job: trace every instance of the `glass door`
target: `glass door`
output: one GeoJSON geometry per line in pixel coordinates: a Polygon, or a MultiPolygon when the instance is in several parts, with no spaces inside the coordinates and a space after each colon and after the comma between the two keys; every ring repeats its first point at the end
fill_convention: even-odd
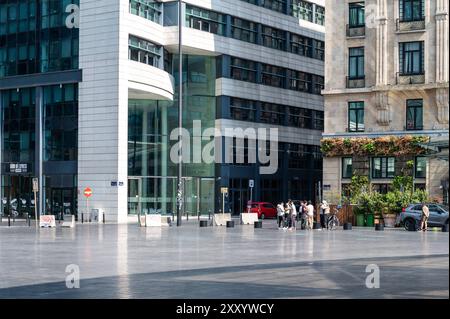
{"type": "Polygon", "coordinates": [[[131,215],[137,215],[141,213],[142,213],[141,203],[142,185],[142,179],[140,178],[129,178],[128,181],[128,214],[131,215]]]}

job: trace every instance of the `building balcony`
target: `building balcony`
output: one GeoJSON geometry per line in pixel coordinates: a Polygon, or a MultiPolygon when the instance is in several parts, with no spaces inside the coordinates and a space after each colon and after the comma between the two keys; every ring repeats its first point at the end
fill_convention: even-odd
{"type": "Polygon", "coordinates": [[[346,81],[346,88],[351,89],[360,88],[364,88],[365,86],[365,77],[354,78],[350,77],[347,76],[346,81]]]}
{"type": "Polygon", "coordinates": [[[397,32],[401,32],[418,31],[424,31],[426,27],[425,20],[426,19],[418,20],[407,20],[397,19],[397,32]]]}
{"type": "Polygon", "coordinates": [[[358,26],[354,27],[347,24],[347,33],[346,31],[347,37],[364,37],[365,35],[365,25],[363,26],[358,26]]]}
{"type": "Polygon", "coordinates": [[[425,74],[407,74],[397,73],[397,79],[396,84],[399,85],[405,85],[420,84],[424,84],[425,82],[425,74]]]}

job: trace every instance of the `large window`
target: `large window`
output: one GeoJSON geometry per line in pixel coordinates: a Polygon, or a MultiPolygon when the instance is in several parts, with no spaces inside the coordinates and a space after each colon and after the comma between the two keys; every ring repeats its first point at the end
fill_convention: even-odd
{"type": "Polygon", "coordinates": [[[284,107],[280,105],[271,103],[262,103],[260,121],[263,123],[267,123],[271,124],[282,125],[284,121],[284,107]]]}
{"type": "Polygon", "coordinates": [[[297,18],[312,22],[313,22],[313,4],[309,2],[301,0],[293,0],[292,3],[292,15],[297,18]]]}
{"type": "Polygon", "coordinates": [[[393,157],[375,157],[373,158],[372,159],[372,178],[376,179],[385,178],[393,178],[395,174],[395,158],[393,157]]]}
{"type": "Polygon", "coordinates": [[[352,178],[353,174],[353,160],[350,156],[349,158],[342,158],[342,178],[344,179],[348,179],[352,178]]]}
{"type": "Polygon", "coordinates": [[[365,5],[362,1],[357,3],[350,3],[349,6],[349,27],[351,28],[355,28],[364,27],[365,25],[365,5]]]}
{"type": "Polygon", "coordinates": [[[310,38],[295,34],[291,34],[291,52],[297,54],[302,55],[300,56],[312,57],[312,39],[310,38]]]}
{"type": "Polygon", "coordinates": [[[407,105],[406,109],[407,111],[406,118],[407,116],[406,126],[407,130],[422,130],[423,128],[423,100],[419,99],[415,100],[407,100],[407,105]]]}
{"type": "Polygon", "coordinates": [[[249,100],[237,98],[231,98],[230,102],[230,106],[231,118],[235,120],[248,121],[255,121],[256,119],[256,101],[249,100]]]}
{"type": "Polygon", "coordinates": [[[285,73],[285,69],[275,66],[266,64],[262,64],[262,84],[277,87],[283,88],[284,86],[285,73]]]}
{"type": "Polygon", "coordinates": [[[420,75],[424,73],[424,42],[404,42],[399,44],[399,53],[400,75],[420,75]]]}
{"type": "Polygon", "coordinates": [[[300,71],[289,70],[289,87],[290,89],[304,92],[310,92],[312,82],[311,75],[300,71]]]}
{"type": "Polygon", "coordinates": [[[362,79],[365,77],[364,60],[364,47],[359,47],[355,48],[350,48],[349,51],[349,79],[362,79]]]}
{"type": "Polygon", "coordinates": [[[45,140],[44,147],[44,161],[77,161],[78,139],[78,86],[74,84],[61,85],[44,87],[44,136],[45,140]]]}
{"type": "Polygon", "coordinates": [[[301,128],[311,128],[312,126],[312,110],[308,109],[292,107],[289,107],[289,113],[288,122],[289,126],[291,126],[301,128]]]}
{"type": "Polygon", "coordinates": [[[364,102],[349,102],[348,108],[348,128],[349,132],[362,132],[365,130],[364,117],[364,102]]]}
{"type": "Polygon", "coordinates": [[[155,67],[159,67],[159,62],[161,58],[161,53],[162,47],[155,44],[149,41],[130,35],[129,38],[129,59],[135,61],[150,65],[155,67]]]}
{"type": "Polygon", "coordinates": [[[160,2],[152,0],[130,0],[130,12],[135,15],[137,15],[157,23],[161,23],[162,6],[160,2]]]}
{"type": "Polygon", "coordinates": [[[247,60],[236,58],[232,58],[231,61],[231,78],[238,80],[250,82],[257,82],[257,66],[255,62],[247,60]]]}
{"type": "Polygon", "coordinates": [[[281,30],[266,26],[262,26],[262,44],[267,47],[280,50],[284,50],[286,46],[286,43],[285,32],[281,30]]]}
{"type": "Polygon", "coordinates": [[[286,0],[261,0],[261,6],[262,6],[269,9],[280,12],[284,12],[285,11],[284,7],[285,9],[286,0]]]}
{"type": "Polygon", "coordinates": [[[203,9],[189,5],[186,5],[186,24],[188,27],[215,34],[221,35],[225,35],[225,31],[226,21],[224,15],[216,12],[203,9]]]}
{"type": "Polygon", "coordinates": [[[291,169],[308,169],[311,157],[310,155],[311,155],[310,149],[308,145],[298,144],[288,144],[288,167],[291,169]]]}
{"type": "Polygon", "coordinates": [[[312,57],[323,61],[325,58],[325,42],[323,41],[313,39],[314,49],[314,53],[312,57]]]}
{"type": "Polygon", "coordinates": [[[426,157],[416,157],[415,160],[415,177],[418,178],[426,178],[426,173],[427,161],[426,157]]]}
{"type": "Polygon", "coordinates": [[[321,6],[317,5],[316,4],[315,18],[315,22],[320,25],[325,25],[325,8],[321,6]]]}
{"type": "Polygon", "coordinates": [[[237,18],[233,18],[232,21],[232,37],[236,39],[252,43],[256,43],[257,37],[257,27],[256,23],[250,21],[237,18]]]}
{"type": "Polygon", "coordinates": [[[424,0],[399,0],[400,21],[404,22],[413,21],[420,21],[424,20],[425,12],[425,5],[424,0]]]}

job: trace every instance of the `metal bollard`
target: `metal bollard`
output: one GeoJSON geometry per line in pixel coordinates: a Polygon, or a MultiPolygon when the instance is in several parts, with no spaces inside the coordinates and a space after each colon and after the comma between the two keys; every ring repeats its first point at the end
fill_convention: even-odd
{"type": "Polygon", "coordinates": [[[81,213],[81,218],[82,216],[81,221],[83,225],[84,222],[84,213],[81,213]]]}
{"type": "Polygon", "coordinates": [[[12,216],[8,215],[8,227],[11,227],[11,217],[12,216]]]}
{"type": "Polygon", "coordinates": [[[103,224],[107,223],[106,222],[105,217],[105,213],[103,213],[103,224]]]}
{"type": "Polygon", "coordinates": [[[28,223],[28,227],[31,227],[31,218],[30,214],[27,214],[28,223]]]}

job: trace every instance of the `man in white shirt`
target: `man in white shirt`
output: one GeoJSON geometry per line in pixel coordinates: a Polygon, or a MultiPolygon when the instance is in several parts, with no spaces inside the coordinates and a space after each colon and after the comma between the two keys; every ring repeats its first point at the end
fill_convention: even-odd
{"type": "Polygon", "coordinates": [[[284,203],[280,203],[277,205],[277,209],[278,227],[281,229],[284,224],[284,213],[285,215],[284,207],[284,203]]]}
{"type": "Polygon", "coordinates": [[[309,201],[307,207],[307,216],[308,214],[307,223],[307,229],[313,229],[314,211],[314,207],[311,202],[312,201],[309,201]]]}

